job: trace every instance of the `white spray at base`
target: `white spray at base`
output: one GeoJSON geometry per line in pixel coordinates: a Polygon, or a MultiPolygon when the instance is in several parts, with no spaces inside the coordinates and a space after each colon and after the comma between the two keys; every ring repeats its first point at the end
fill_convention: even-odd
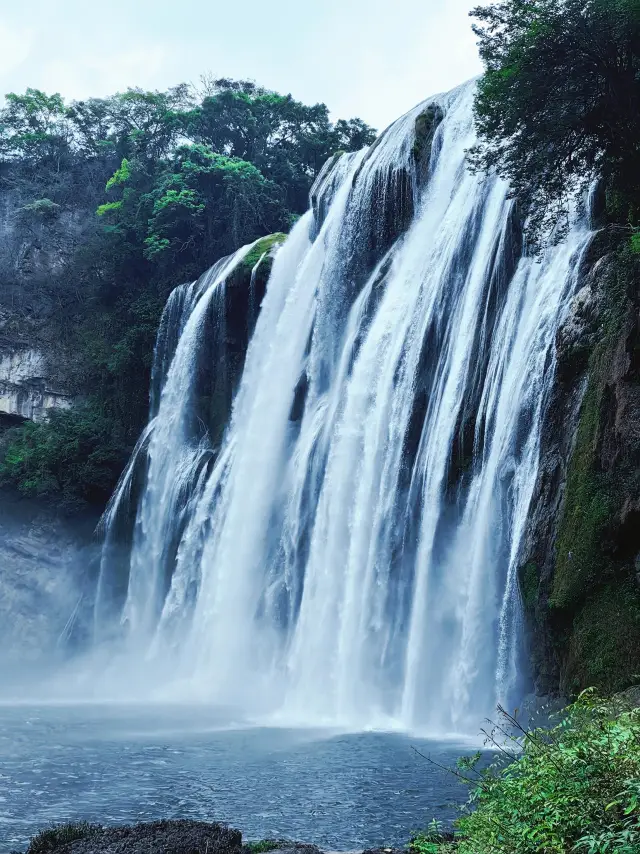
{"type": "MultiPolygon", "coordinates": [[[[98,636],[118,635],[117,681],[122,695],[204,700],[284,722],[359,727],[392,725],[436,733],[477,731],[478,721],[517,690],[521,639],[517,565],[538,468],[541,425],[554,373],[553,339],[576,284],[580,260],[590,237],[586,224],[577,222],[564,242],[538,261],[520,257],[521,242],[506,185],[468,172],[464,153],[474,142],[471,83],[404,116],[367,152],[343,157],[323,170],[310,212],[302,218],[276,256],[225,436],[217,456],[208,437],[189,429],[198,378],[196,367],[208,306],[239,258],[217,265],[195,291],[180,291],[169,353],[162,335],[156,355],[161,392],[143,442],[148,456],[134,533],[123,570],[105,549],[96,613],[98,636]],[[420,175],[414,128],[429,105],[435,132],[426,174],[420,175]],[[121,585],[123,597],[115,612],[106,591],[121,585]],[[405,213],[396,206],[412,208],[409,229],[394,228],[405,213]]],[[[125,475],[106,518],[108,545],[115,511],[131,490],[131,471],[125,475]]]]}

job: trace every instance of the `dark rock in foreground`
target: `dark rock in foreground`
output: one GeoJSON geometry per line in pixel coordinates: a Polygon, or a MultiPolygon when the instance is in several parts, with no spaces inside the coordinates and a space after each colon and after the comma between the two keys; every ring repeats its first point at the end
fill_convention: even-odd
{"type": "Polygon", "coordinates": [[[241,854],[243,849],[241,833],[222,825],[188,820],[165,821],[111,828],[89,825],[66,826],[46,831],[33,839],[28,850],[28,854],[48,854],[52,852],[59,854],[143,854],[211,854],[241,854]]]}
{"type": "MultiPolygon", "coordinates": [[[[119,827],[105,828],[99,825],[83,824],[60,825],[44,831],[32,839],[27,854],[267,854],[323,854],[317,846],[282,840],[267,840],[255,843],[243,844],[241,832],[221,824],[187,820],[167,820],[119,827]]],[[[390,849],[379,849],[366,854],[401,854],[390,849]]]]}

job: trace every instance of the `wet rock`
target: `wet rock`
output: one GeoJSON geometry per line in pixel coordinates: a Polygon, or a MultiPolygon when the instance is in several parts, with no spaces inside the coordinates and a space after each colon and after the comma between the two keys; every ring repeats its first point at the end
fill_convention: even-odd
{"type": "Polygon", "coordinates": [[[419,183],[423,183],[428,179],[433,143],[437,129],[444,118],[444,111],[438,104],[429,104],[418,116],[415,121],[414,142],[412,151],[419,183]]]}
{"type": "MultiPolygon", "coordinates": [[[[281,847],[274,848],[270,849],[269,854],[324,854],[317,846],[303,843],[286,842],[282,842],[281,847]]],[[[253,854],[254,849],[250,846],[245,846],[245,854],[253,854]]]]}
{"type": "Polygon", "coordinates": [[[579,288],[556,340],[557,373],[542,432],[539,473],[521,558],[520,583],[529,629],[530,657],[537,693],[570,696],[591,684],[608,693],[618,691],[632,680],[640,659],[640,600],[637,557],[640,552],[640,278],[638,263],[622,252],[609,252],[597,258],[597,245],[590,251],[579,288]]]}
{"type": "Polygon", "coordinates": [[[315,239],[319,233],[326,219],[327,214],[348,167],[351,158],[343,152],[338,152],[326,161],[317,177],[310,191],[310,201],[313,214],[313,224],[311,238],[315,239]]]}
{"type": "Polygon", "coordinates": [[[86,836],[66,842],[63,835],[58,841],[53,834],[49,843],[44,836],[42,846],[36,847],[38,836],[33,840],[29,849],[29,854],[107,854],[201,854],[242,854],[242,841],[240,832],[219,824],[185,820],[163,821],[113,828],[106,828],[86,826],[86,836]]]}
{"type": "Polygon", "coordinates": [[[640,685],[636,685],[616,695],[616,699],[619,699],[624,706],[635,708],[640,708],[640,685]]]}
{"type": "MultiPolygon", "coordinates": [[[[260,843],[243,844],[241,832],[222,824],[188,820],[166,820],[111,828],[86,823],[62,825],[47,830],[32,839],[27,854],[150,854],[253,854],[322,854],[321,850],[314,845],[283,840],[270,840],[260,843]]],[[[391,854],[392,849],[384,849],[385,854],[391,854]]]]}
{"type": "Polygon", "coordinates": [[[60,314],[60,293],[58,289],[78,248],[86,242],[96,227],[94,210],[66,210],[48,199],[32,199],[25,191],[3,182],[0,174],[0,413],[38,421],[44,420],[49,409],[68,408],[74,401],[74,391],[83,370],[60,334],[60,324],[52,321],[60,314]]]}
{"type": "Polygon", "coordinates": [[[73,404],[73,396],[60,385],[50,364],[46,351],[42,348],[25,347],[19,342],[0,339],[0,414],[11,416],[26,420],[41,421],[45,420],[49,411],[56,409],[69,409],[73,404]]]}
{"type": "Polygon", "coordinates": [[[572,301],[565,321],[558,331],[556,339],[557,375],[560,383],[570,383],[586,370],[589,356],[597,339],[599,318],[602,308],[603,297],[601,285],[601,274],[606,270],[605,261],[598,263],[574,297],[572,301]]]}

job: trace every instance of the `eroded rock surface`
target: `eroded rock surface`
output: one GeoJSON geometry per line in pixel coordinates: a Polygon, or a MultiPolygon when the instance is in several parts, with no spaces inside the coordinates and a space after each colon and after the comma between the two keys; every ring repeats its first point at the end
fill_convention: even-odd
{"type": "Polygon", "coordinates": [[[0,490],[0,671],[5,674],[14,670],[17,663],[21,669],[30,664],[35,665],[54,656],[65,654],[68,643],[73,641],[74,634],[80,631],[85,605],[91,594],[91,580],[95,570],[96,548],[92,535],[97,518],[91,514],[69,521],[59,514],[55,507],[30,499],[24,499],[12,492],[0,490]]]}
{"type": "Polygon", "coordinates": [[[586,260],[582,283],[556,341],[556,380],[542,436],[540,469],[520,571],[521,587],[530,631],[529,648],[538,694],[570,694],[592,685],[607,693],[622,690],[632,682],[640,664],[640,468],[640,263],[625,250],[607,251],[603,236],[596,240],[586,260]]]}

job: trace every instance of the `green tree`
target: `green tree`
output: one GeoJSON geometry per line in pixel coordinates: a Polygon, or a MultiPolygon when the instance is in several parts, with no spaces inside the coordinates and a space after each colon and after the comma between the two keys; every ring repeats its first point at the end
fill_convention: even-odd
{"type": "MultiPolygon", "coordinates": [[[[158,321],[169,291],[179,282],[194,279],[221,257],[266,234],[287,231],[294,216],[307,209],[309,188],[325,159],[338,150],[363,146],[373,139],[373,131],[358,118],[332,124],[326,105],[308,106],[245,81],[209,80],[198,90],[184,83],[165,91],[128,90],[106,98],[91,98],[66,105],[61,96],[30,89],[24,95],[10,94],[0,112],[0,188],[18,196],[22,226],[36,230],[43,244],[61,245],[60,269],[18,281],[14,267],[0,272],[0,299],[23,300],[24,316],[31,315],[32,307],[51,306],[45,333],[59,341],[71,370],[70,387],[89,404],[78,412],[55,415],[50,424],[26,425],[12,432],[10,446],[0,448],[0,477],[24,490],[102,502],[114,484],[148,414],[149,376],[158,321]]],[[[38,334],[32,326],[24,334],[38,334]]]]}
{"type": "Polygon", "coordinates": [[[596,177],[604,179],[610,213],[616,222],[636,223],[640,206],[640,0],[502,0],[472,10],[478,23],[474,26],[486,71],[479,84],[475,106],[480,143],[471,156],[477,166],[496,170],[508,180],[529,222],[529,236],[536,243],[559,221],[556,237],[562,236],[570,204],[596,177]]]}
{"type": "Polygon", "coordinates": [[[124,156],[134,156],[155,161],[170,155],[184,127],[184,115],[193,105],[190,87],[186,84],[181,84],[164,92],[146,92],[137,88],[116,95],[111,99],[113,115],[113,130],[118,146],[118,153],[124,156]]]}
{"type": "Polygon", "coordinates": [[[54,411],[46,423],[27,423],[22,427],[10,431],[3,437],[2,458],[0,465],[0,484],[15,484],[25,495],[42,496],[61,493],[70,505],[79,501],[106,502],[123,463],[121,448],[114,442],[111,423],[95,400],[72,411],[54,411]]]}
{"type": "Polygon", "coordinates": [[[202,145],[182,146],[177,152],[171,166],[159,179],[152,193],[153,207],[148,226],[148,235],[145,239],[145,252],[148,258],[169,252],[175,258],[186,251],[196,261],[200,261],[206,251],[221,256],[263,235],[282,230],[286,226],[287,216],[281,189],[272,181],[267,180],[255,166],[244,160],[219,154],[202,145]]]}
{"type": "Polygon", "coordinates": [[[142,160],[124,160],[106,185],[110,195],[119,197],[100,206],[97,213],[110,223],[110,228],[129,244],[131,253],[141,249],[146,260],[172,272],[177,279],[194,277],[216,259],[263,235],[284,230],[287,226],[290,216],[284,204],[284,193],[276,183],[267,179],[253,164],[238,158],[216,153],[203,144],[181,146],[169,160],[151,176],[142,160]]]}
{"type": "Polygon", "coordinates": [[[305,105],[288,95],[284,96],[261,88],[251,81],[208,80],[202,103],[187,116],[186,125],[187,134],[196,141],[208,145],[215,151],[253,163],[267,177],[283,187],[287,205],[295,213],[301,213],[307,208],[309,187],[327,159],[338,150],[356,150],[372,143],[376,133],[360,119],[341,120],[335,126],[331,123],[327,107],[323,104],[305,105]]]}
{"type": "Polygon", "coordinates": [[[7,105],[0,115],[0,150],[6,159],[20,159],[32,165],[44,162],[59,170],[63,162],[70,154],[71,133],[66,120],[66,109],[62,97],[58,94],[48,95],[40,90],[28,88],[23,96],[13,93],[6,94],[7,105]]]}

